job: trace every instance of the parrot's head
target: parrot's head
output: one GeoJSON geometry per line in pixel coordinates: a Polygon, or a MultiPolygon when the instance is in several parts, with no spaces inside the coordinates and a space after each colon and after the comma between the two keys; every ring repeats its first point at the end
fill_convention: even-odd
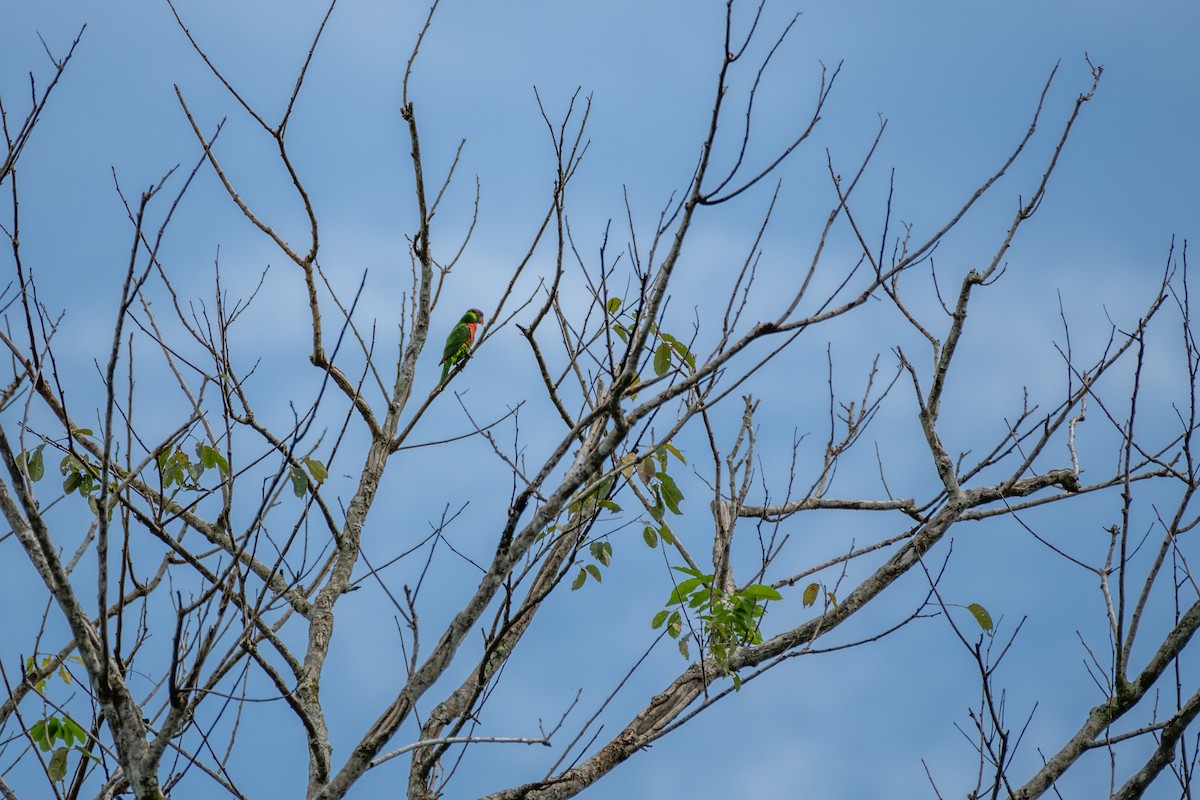
{"type": "Polygon", "coordinates": [[[470,324],[472,323],[481,324],[485,322],[484,312],[474,308],[468,310],[464,316],[463,322],[470,324]]]}

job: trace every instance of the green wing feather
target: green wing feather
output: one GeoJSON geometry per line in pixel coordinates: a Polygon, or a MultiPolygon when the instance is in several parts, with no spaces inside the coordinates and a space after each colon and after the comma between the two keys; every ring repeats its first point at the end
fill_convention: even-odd
{"type": "Polygon", "coordinates": [[[443,385],[446,381],[450,370],[463,359],[469,350],[472,337],[470,328],[465,323],[461,322],[455,325],[446,341],[442,360],[443,368],[441,379],[443,385]]]}
{"type": "Polygon", "coordinates": [[[446,341],[441,362],[443,370],[439,385],[444,385],[452,368],[460,362],[469,354],[474,338],[474,326],[483,321],[483,313],[475,309],[471,309],[465,313],[461,320],[453,327],[446,341]]]}

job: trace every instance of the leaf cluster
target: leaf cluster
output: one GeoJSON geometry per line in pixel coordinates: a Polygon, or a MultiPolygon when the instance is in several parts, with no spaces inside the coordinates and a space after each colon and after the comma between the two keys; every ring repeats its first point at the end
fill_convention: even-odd
{"type": "MultiPolygon", "coordinates": [[[[768,602],[782,600],[778,590],[762,584],[753,584],[727,594],[719,592],[714,586],[714,575],[689,567],[675,566],[673,570],[689,576],[675,585],[665,604],[667,606],[652,618],[652,628],[657,629],[664,627],[668,635],[677,640],[680,652],[686,659],[690,657],[687,637],[682,637],[685,609],[690,609],[691,615],[701,624],[698,637],[716,663],[727,670],[730,656],[739,645],[761,643],[760,620],[764,613],[768,602]]],[[[740,681],[734,673],[735,686],[740,687],[740,681]]]]}

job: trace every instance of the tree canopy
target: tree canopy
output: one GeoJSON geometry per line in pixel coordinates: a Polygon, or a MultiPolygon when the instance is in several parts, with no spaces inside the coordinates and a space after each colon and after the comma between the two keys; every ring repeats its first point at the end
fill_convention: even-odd
{"type": "Polygon", "coordinates": [[[1122,154],[1095,155],[1086,138],[1111,76],[1100,56],[1075,55],[999,81],[1022,110],[980,94],[960,113],[997,129],[973,142],[970,124],[930,131],[921,152],[898,150],[920,106],[855,116],[850,62],[812,57],[814,33],[795,9],[727,2],[677,19],[544,9],[506,43],[501,23],[521,11],[442,6],[411,10],[240,8],[167,1],[145,14],[139,49],[93,50],[121,40],[111,19],[44,36],[16,25],[49,62],[4,65],[0,219],[6,241],[0,443],[6,631],[0,655],[0,792],[6,797],[227,796],[564,798],[614,785],[700,796],[722,784],[780,792],[802,780],[836,797],[884,782],[939,797],[1100,796],[1191,796],[1200,704],[1191,639],[1200,623],[1195,537],[1197,350],[1183,230],[1096,264],[1096,243],[1062,244],[1088,214],[1066,217],[1055,199],[1099,193],[1122,154]],[[589,64],[624,89],[605,95],[570,67],[589,64]]]}

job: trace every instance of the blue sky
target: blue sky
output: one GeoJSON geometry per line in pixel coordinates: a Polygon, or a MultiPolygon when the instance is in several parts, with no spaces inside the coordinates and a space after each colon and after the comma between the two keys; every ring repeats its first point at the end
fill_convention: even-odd
{"type": "MultiPolygon", "coordinates": [[[[1084,53],[1105,70],[1036,215],[1019,233],[1004,279],[977,297],[961,370],[948,386],[946,432],[954,450],[986,447],[1029,389],[1034,401],[1053,404],[1062,390],[1060,300],[1083,360],[1100,354],[1110,321],[1128,327],[1151,298],[1171,241],[1196,235],[1200,86],[1193,53],[1200,12],[1191,2],[1160,2],[1139,10],[1115,2],[769,2],[765,10],[759,52],[797,12],[801,15],[757,98],[752,157],[761,162],[809,118],[822,66],[842,69],[815,136],[787,162],[752,312],[769,315],[809,257],[831,201],[824,154],[850,175],[885,117],[888,128],[859,194],[859,218],[877,227],[894,168],[894,217],[925,236],[958,208],[1022,138],[1048,73],[1059,63],[1038,134],[1021,160],[937,254],[947,283],[991,257],[1019,201],[1035,187],[1075,97],[1091,85],[1084,53]]],[[[467,146],[435,231],[447,253],[465,232],[479,177],[480,219],[462,265],[448,279],[433,336],[436,341],[466,306],[492,307],[543,214],[554,162],[533,87],[557,120],[577,87],[592,100],[588,153],[567,202],[576,243],[592,259],[610,219],[617,251],[628,243],[623,195],[627,191],[642,242],[672,194],[687,185],[702,140],[720,51],[723,4],[688,1],[577,3],[443,1],[411,78],[428,173],[443,176],[462,138],[467,146]]],[[[304,241],[307,225],[266,140],[192,52],[163,2],[11,3],[0,31],[0,87],[11,125],[26,109],[29,70],[44,82],[48,67],[37,33],[59,55],[85,22],[84,38],[21,163],[22,247],[50,310],[67,310],[58,344],[80,409],[100,396],[93,359],[105,359],[130,240],[112,172],[131,199],[177,164],[188,171],[200,154],[173,93],[177,84],[206,132],[229,117],[216,149],[242,194],[290,241],[304,241]]],[[[585,797],[807,795],[837,798],[931,796],[922,757],[948,797],[971,785],[972,753],[954,727],[976,699],[971,663],[942,620],[921,620],[876,645],[786,663],[631,760],[586,793],[585,797]]],[[[414,231],[407,140],[398,112],[403,68],[424,12],[419,5],[341,1],[318,50],[289,129],[289,142],[322,222],[322,262],[344,297],[368,274],[359,318],[378,321],[385,365],[394,357],[398,298],[411,287],[403,236],[414,231]]],[[[944,588],[956,603],[981,602],[1010,627],[1029,617],[1004,678],[1014,719],[1035,713],[1022,765],[1037,764],[1036,746],[1054,750],[1096,701],[1075,630],[1104,643],[1094,576],[1066,567],[1011,522],[962,528],[944,588]]],[[[531,736],[584,689],[574,722],[591,713],[654,635],[647,622],[670,590],[662,563],[633,533],[602,584],[559,598],[508,667],[480,733],[531,736]]],[[[268,240],[239,215],[208,170],[202,170],[168,236],[164,256],[183,295],[209,301],[214,260],[232,296],[246,295],[268,264],[267,288],[237,333],[243,366],[262,358],[257,397],[263,417],[279,425],[315,395],[300,277],[268,240]]],[[[800,454],[819,463],[826,401],[825,346],[838,358],[838,389],[854,394],[876,352],[890,377],[892,346],[926,357],[899,319],[876,316],[833,323],[746,385],[759,397],[763,478],[782,486],[794,436],[810,435],[800,454]]],[[[471,503],[447,537],[473,559],[487,558],[510,490],[505,467],[477,439],[448,446],[433,463],[406,454],[388,475],[364,550],[380,563],[425,533],[447,504],[471,503]],[[472,467],[467,484],[447,492],[462,462],[472,467]]],[[[319,3],[179,2],[180,14],[235,85],[272,120],[279,116],[324,9],[319,3]]],[[[397,683],[395,624],[380,592],[372,585],[345,599],[327,675],[346,676],[331,726],[343,757],[397,683]]],[[[670,320],[682,331],[713,314],[767,207],[769,185],[703,217],[674,291],[670,320]]],[[[523,399],[536,374],[518,332],[503,330],[454,384],[478,418],[494,418],[523,399]]],[[[869,436],[889,459],[891,488],[926,493],[931,469],[914,442],[912,389],[901,381],[869,436]]],[[[871,520],[850,531],[841,518],[816,515],[786,521],[788,573],[905,526],[902,520],[871,520]]],[[[516,746],[475,748],[448,796],[469,797],[539,776],[560,754],[516,746]]],[[[1091,559],[1102,557],[1115,500],[1042,513],[1038,530],[1091,559]]],[[[670,646],[658,648],[606,711],[604,742],[685,664],[670,646]]],[[[442,553],[424,624],[433,632],[474,585],[472,567],[442,553]]],[[[909,614],[927,587],[916,573],[830,644],[866,637],[909,614]]],[[[302,792],[301,741],[293,730],[265,776],[245,778],[252,796],[302,792]]],[[[174,427],[177,395],[153,365],[140,402],[149,435],[174,427]]],[[[838,477],[843,495],[879,493],[873,444],[864,441],[838,477]]],[[[552,411],[533,403],[522,411],[522,439],[532,462],[559,434],[552,411]]],[[[1175,361],[1155,355],[1146,365],[1164,417],[1183,382],[1175,361]]],[[[431,441],[464,432],[468,422],[447,395],[417,438],[431,441]]],[[[1097,796],[1108,781],[1098,755],[1068,780],[1066,796],[1097,796]]],[[[1081,444],[1095,475],[1112,468],[1113,451],[1097,417],[1094,437],[1081,444]]],[[[391,797],[403,766],[370,772],[353,797],[391,797]]],[[[25,565],[5,567],[0,599],[12,607],[35,578],[25,565]]],[[[708,501],[699,476],[685,475],[688,510],[702,538],[708,501]]],[[[830,244],[828,282],[858,255],[845,231],[830,244]]],[[[356,433],[332,479],[354,472],[363,438],[356,433]]],[[[412,581],[421,566],[404,561],[384,575],[392,587],[412,581]]],[[[926,278],[911,278],[926,313],[934,304],[926,278]]],[[[431,389],[438,357],[431,346],[421,359],[431,389]]],[[[731,427],[742,410],[733,402],[717,418],[731,427]]],[[[552,262],[544,249],[532,267],[544,275],[552,262]]],[[[292,723],[279,703],[265,718],[292,723]]],[[[6,666],[26,650],[2,648],[6,666]]]]}

